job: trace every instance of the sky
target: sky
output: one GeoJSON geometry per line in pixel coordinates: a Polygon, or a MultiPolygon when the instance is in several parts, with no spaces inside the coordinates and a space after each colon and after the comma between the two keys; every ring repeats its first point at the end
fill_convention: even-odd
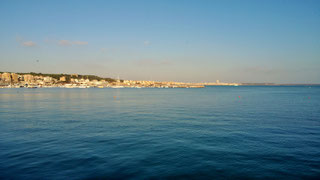
{"type": "Polygon", "coordinates": [[[5,72],[75,73],[82,74],[91,74],[107,77],[136,80],[172,81],[191,82],[214,82],[218,80],[225,82],[247,82],[292,83],[320,83],[320,1],[316,0],[205,0],[110,0],[53,0],[30,0],[26,1],[8,0],[0,0],[0,71],[5,72]]]}

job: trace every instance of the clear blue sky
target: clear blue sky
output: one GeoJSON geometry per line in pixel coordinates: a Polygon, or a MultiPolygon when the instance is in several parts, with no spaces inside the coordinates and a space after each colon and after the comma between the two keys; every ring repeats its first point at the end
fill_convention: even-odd
{"type": "Polygon", "coordinates": [[[0,71],[25,72],[94,74],[106,77],[118,77],[126,79],[163,80],[183,81],[187,82],[206,81],[245,82],[306,83],[320,83],[320,1],[302,0],[255,0],[250,1],[242,0],[207,0],[148,0],[144,1],[132,0],[125,1],[119,0],[111,1],[103,0],[99,1],[61,0],[49,1],[45,0],[33,1],[0,0],[0,71]]]}

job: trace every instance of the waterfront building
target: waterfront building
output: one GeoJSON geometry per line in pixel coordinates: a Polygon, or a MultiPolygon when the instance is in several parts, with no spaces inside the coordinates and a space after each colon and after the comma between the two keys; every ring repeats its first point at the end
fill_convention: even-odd
{"type": "Polygon", "coordinates": [[[28,75],[23,75],[23,78],[25,82],[30,83],[34,81],[34,76],[33,75],[27,74],[28,75]]]}
{"type": "Polygon", "coordinates": [[[2,76],[3,81],[7,82],[11,82],[11,74],[9,73],[3,73],[2,76]]]}
{"type": "Polygon", "coordinates": [[[11,78],[12,82],[16,82],[14,83],[18,82],[18,74],[14,73],[11,73],[11,78]]]}
{"type": "Polygon", "coordinates": [[[67,77],[63,76],[62,77],[61,76],[59,80],[63,82],[66,82],[66,78],[67,77]]]}
{"type": "Polygon", "coordinates": [[[44,82],[49,83],[53,81],[53,78],[48,76],[47,76],[43,78],[44,82]]]}
{"type": "Polygon", "coordinates": [[[70,81],[72,83],[78,83],[78,79],[71,78],[70,81]]]}
{"type": "Polygon", "coordinates": [[[35,83],[43,85],[44,83],[44,81],[39,79],[35,81],[37,82],[35,83]]]}
{"type": "Polygon", "coordinates": [[[44,77],[42,76],[34,76],[34,79],[37,80],[44,80],[44,77]]]}

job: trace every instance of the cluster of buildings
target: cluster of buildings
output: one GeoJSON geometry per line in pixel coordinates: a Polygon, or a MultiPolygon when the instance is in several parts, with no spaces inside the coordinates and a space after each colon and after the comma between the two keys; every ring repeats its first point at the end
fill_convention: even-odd
{"type": "Polygon", "coordinates": [[[48,87],[46,88],[53,87],[76,88],[88,88],[92,87],[101,88],[108,88],[106,87],[115,88],[121,88],[125,87],[136,88],[141,88],[145,87],[154,88],[202,88],[205,86],[202,84],[189,83],[175,82],[167,82],[145,81],[123,80],[116,80],[112,82],[109,82],[103,79],[98,80],[94,79],[89,80],[88,78],[86,79],[81,76],[81,78],[76,74],[65,76],[55,76],[58,78],[50,77],[52,76],[38,75],[27,74],[11,73],[6,72],[4,73],[0,73],[0,88],[22,88],[24,87],[29,88],[48,87]]]}
{"type": "Polygon", "coordinates": [[[199,83],[206,86],[238,86],[242,84],[238,83],[229,83],[221,82],[218,80],[215,81],[217,82],[211,82],[199,83]]]}
{"type": "Polygon", "coordinates": [[[119,84],[125,87],[143,87],[160,88],[202,88],[205,86],[203,85],[191,83],[175,82],[167,82],[149,81],[144,81],[126,80],[121,81],[123,82],[119,81],[121,82],[118,81],[119,84]]]}
{"type": "Polygon", "coordinates": [[[65,88],[72,87],[86,88],[89,87],[106,87],[110,86],[110,84],[104,80],[98,81],[99,80],[94,80],[90,81],[89,79],[78,78],[78,75],[71,75],[71,78],[70,78],[66,76],[59,76],[58,78],[54,78],[50,76],[35,75],[29,74],[24,74],[10,73],[7,72],[0,74],[0,87],[5,88],[20,88],[25,87],[29,88],[46,87],[67,87],[65,88]]]}
{"type": "Polygon", "coordinates": [[[36,76],[29,74],[24,74],[10,73],[6,72],[1,74],[0,75],[0,87],[31,87],[44,86],[48,86],[58,83],[56,82],[60,82],[58,80],[48,76],[36,76]]]}

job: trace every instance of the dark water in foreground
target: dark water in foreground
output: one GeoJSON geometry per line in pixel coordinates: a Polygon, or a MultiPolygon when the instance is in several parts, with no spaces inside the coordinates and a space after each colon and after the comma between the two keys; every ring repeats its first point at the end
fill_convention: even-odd
{"type": "Polygon", "coordinates": [[[0,179],[90,179],[94,178],[137,179],[162,178],[174,179],[179,178],[210,179],[215,178],[243,178],[304,179],[320,177],[320,87],[210,87],[203,89],[0,89],[0,179]]]}

